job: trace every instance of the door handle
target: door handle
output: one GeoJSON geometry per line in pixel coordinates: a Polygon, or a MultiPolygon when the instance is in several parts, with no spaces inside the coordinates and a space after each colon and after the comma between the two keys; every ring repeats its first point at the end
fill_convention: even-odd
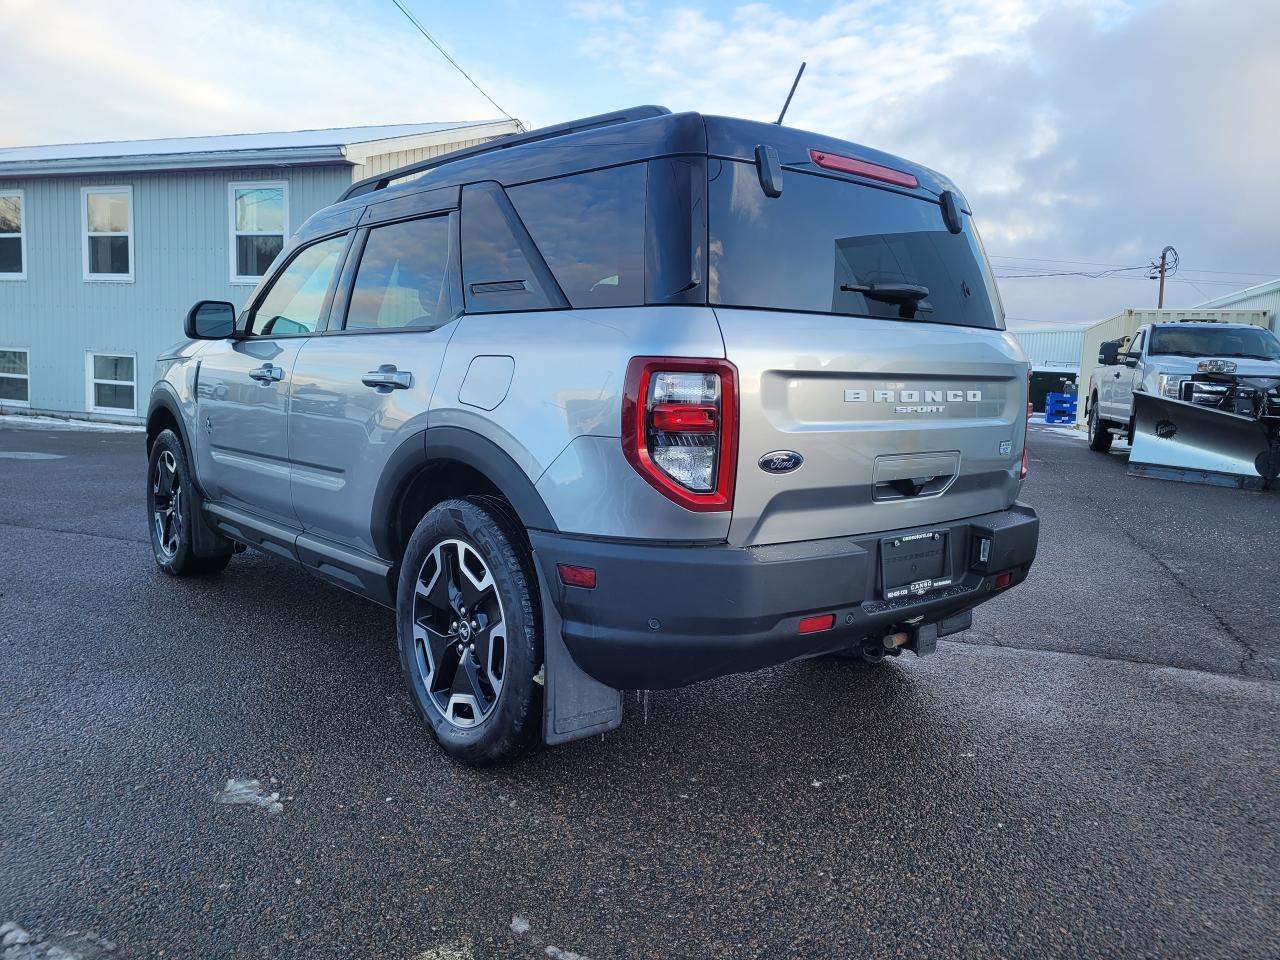
{"type": "Polygon", "coordinates": [[[1121,377],[1121,373],[1118,371],[1114,373],[1114,377],[1115,379],[1119,379],[1121,377]]]}
{"type": "Polygon", "coordinates": [[[362,378],[362,383],[367,386],[372,387],[384,392],[388,392],[393,389],[407,389],[411,387],[413,382],[413,374],[408,371],[398,371],[394,364],[383,364],[377,370],[366,373],[362,378]]]}
{"type": "Polygon", "coordinates": [[[284,376],[283,368],[266,363],[262,366],[249,371],[249,377],[262,384],[269,384],[283,380],[284,376]]]}

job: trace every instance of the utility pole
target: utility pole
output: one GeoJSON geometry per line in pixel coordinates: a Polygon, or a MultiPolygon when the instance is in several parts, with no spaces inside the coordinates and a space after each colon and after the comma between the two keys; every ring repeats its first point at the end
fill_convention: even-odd
{"type": "Polygon", "coordinates": [[[1163,304],[1166,277],[1176,272],[1179,260],[1177,251],[1171,246],[1165,246],[1161,252],[1158,263],[1154,261],[1149,266],[1150,271],[1149,278],[1159,280],[1158,301],[1157,307],[1162,310],[1163,304]]]}

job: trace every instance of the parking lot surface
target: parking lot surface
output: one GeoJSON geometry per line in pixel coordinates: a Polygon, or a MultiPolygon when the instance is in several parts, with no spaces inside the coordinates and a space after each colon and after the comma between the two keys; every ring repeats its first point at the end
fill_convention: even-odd
{"type": "Polygon", "coordinates": [[[145,534],[143,436],[3,427],[0,439],[0,920],[22,925],[30,957],[59,944],[73,957],[376,957],[430,960],[501,957],[1265,957],[1278,955],[1280,696],[1280,497],[1126,477],[1126,447],[1102,457],[1063,431],[1032,430],[1032,474],[1023,495],[1042,514],[1041,554],[1025,585],[976,611],[974,629],[922,661],[909,655],[875,670],[824,658],[651,695],[646,711],[629,693],[624,728],[493,772],[457,767],[439,753],[402,690],[390,613],[251,552],[217,578],[175,581],[156,571],[145,534]],[[229,779],[256,779],[283,809],[216,802],[229,779]]]}

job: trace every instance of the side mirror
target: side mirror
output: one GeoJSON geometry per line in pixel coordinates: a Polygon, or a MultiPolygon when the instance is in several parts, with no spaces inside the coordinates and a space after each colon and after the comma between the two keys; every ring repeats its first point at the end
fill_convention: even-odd
{"type": "Polygon", "coordinates": [[[1098,361],[1101,365],[1116,365],[1118,362],[1118,349],[1119,345],[1117,341],[1109,341],[1101,344],[1099,348],[1098,361]]]}
{"type": "Polygon", "coordinates": [[[196,303],[187,313],[184,324],[185,335],[190,339],[205,340],[227,339],[234,335],[235,329],[236,312],[234,307],[230,302],[204,300],[196,303]]]}
{"type": "Polygon", "coordinates": [[[1140,357],[1138,354],[1126,353],[1123,362],[1127,367],[1137,367],[1140,357]]]}

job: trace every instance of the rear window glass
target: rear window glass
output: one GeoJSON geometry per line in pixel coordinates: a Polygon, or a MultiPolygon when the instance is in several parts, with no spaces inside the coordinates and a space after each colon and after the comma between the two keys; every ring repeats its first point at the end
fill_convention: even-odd
{"type": "Polygon", "coordinates": [[[363,251],[351,296],[345,329],[431,329],[447,323],[456,314],[448,281],[450,265],[450,217],[446,215],[371,228],[363,251]]]}
{"type": "Polygon", "coordinates": [[[998,296],[972,223],[966,214],[962,234],[950,234],[937,204],[888,190],[787,170],[780,198],[765,197],[754,164],[726,160],[710,167],[710,300],[716,304],[900,319],[1002,329],[1003,319],[997,314],[998,296]]]}
{"type": "Polygon", "coordinates": [[[576,308],[633,305],[644,302],[645,164],[630,165],[559,178],[507,189],[507,194],[571,305],[576,308]]]}

